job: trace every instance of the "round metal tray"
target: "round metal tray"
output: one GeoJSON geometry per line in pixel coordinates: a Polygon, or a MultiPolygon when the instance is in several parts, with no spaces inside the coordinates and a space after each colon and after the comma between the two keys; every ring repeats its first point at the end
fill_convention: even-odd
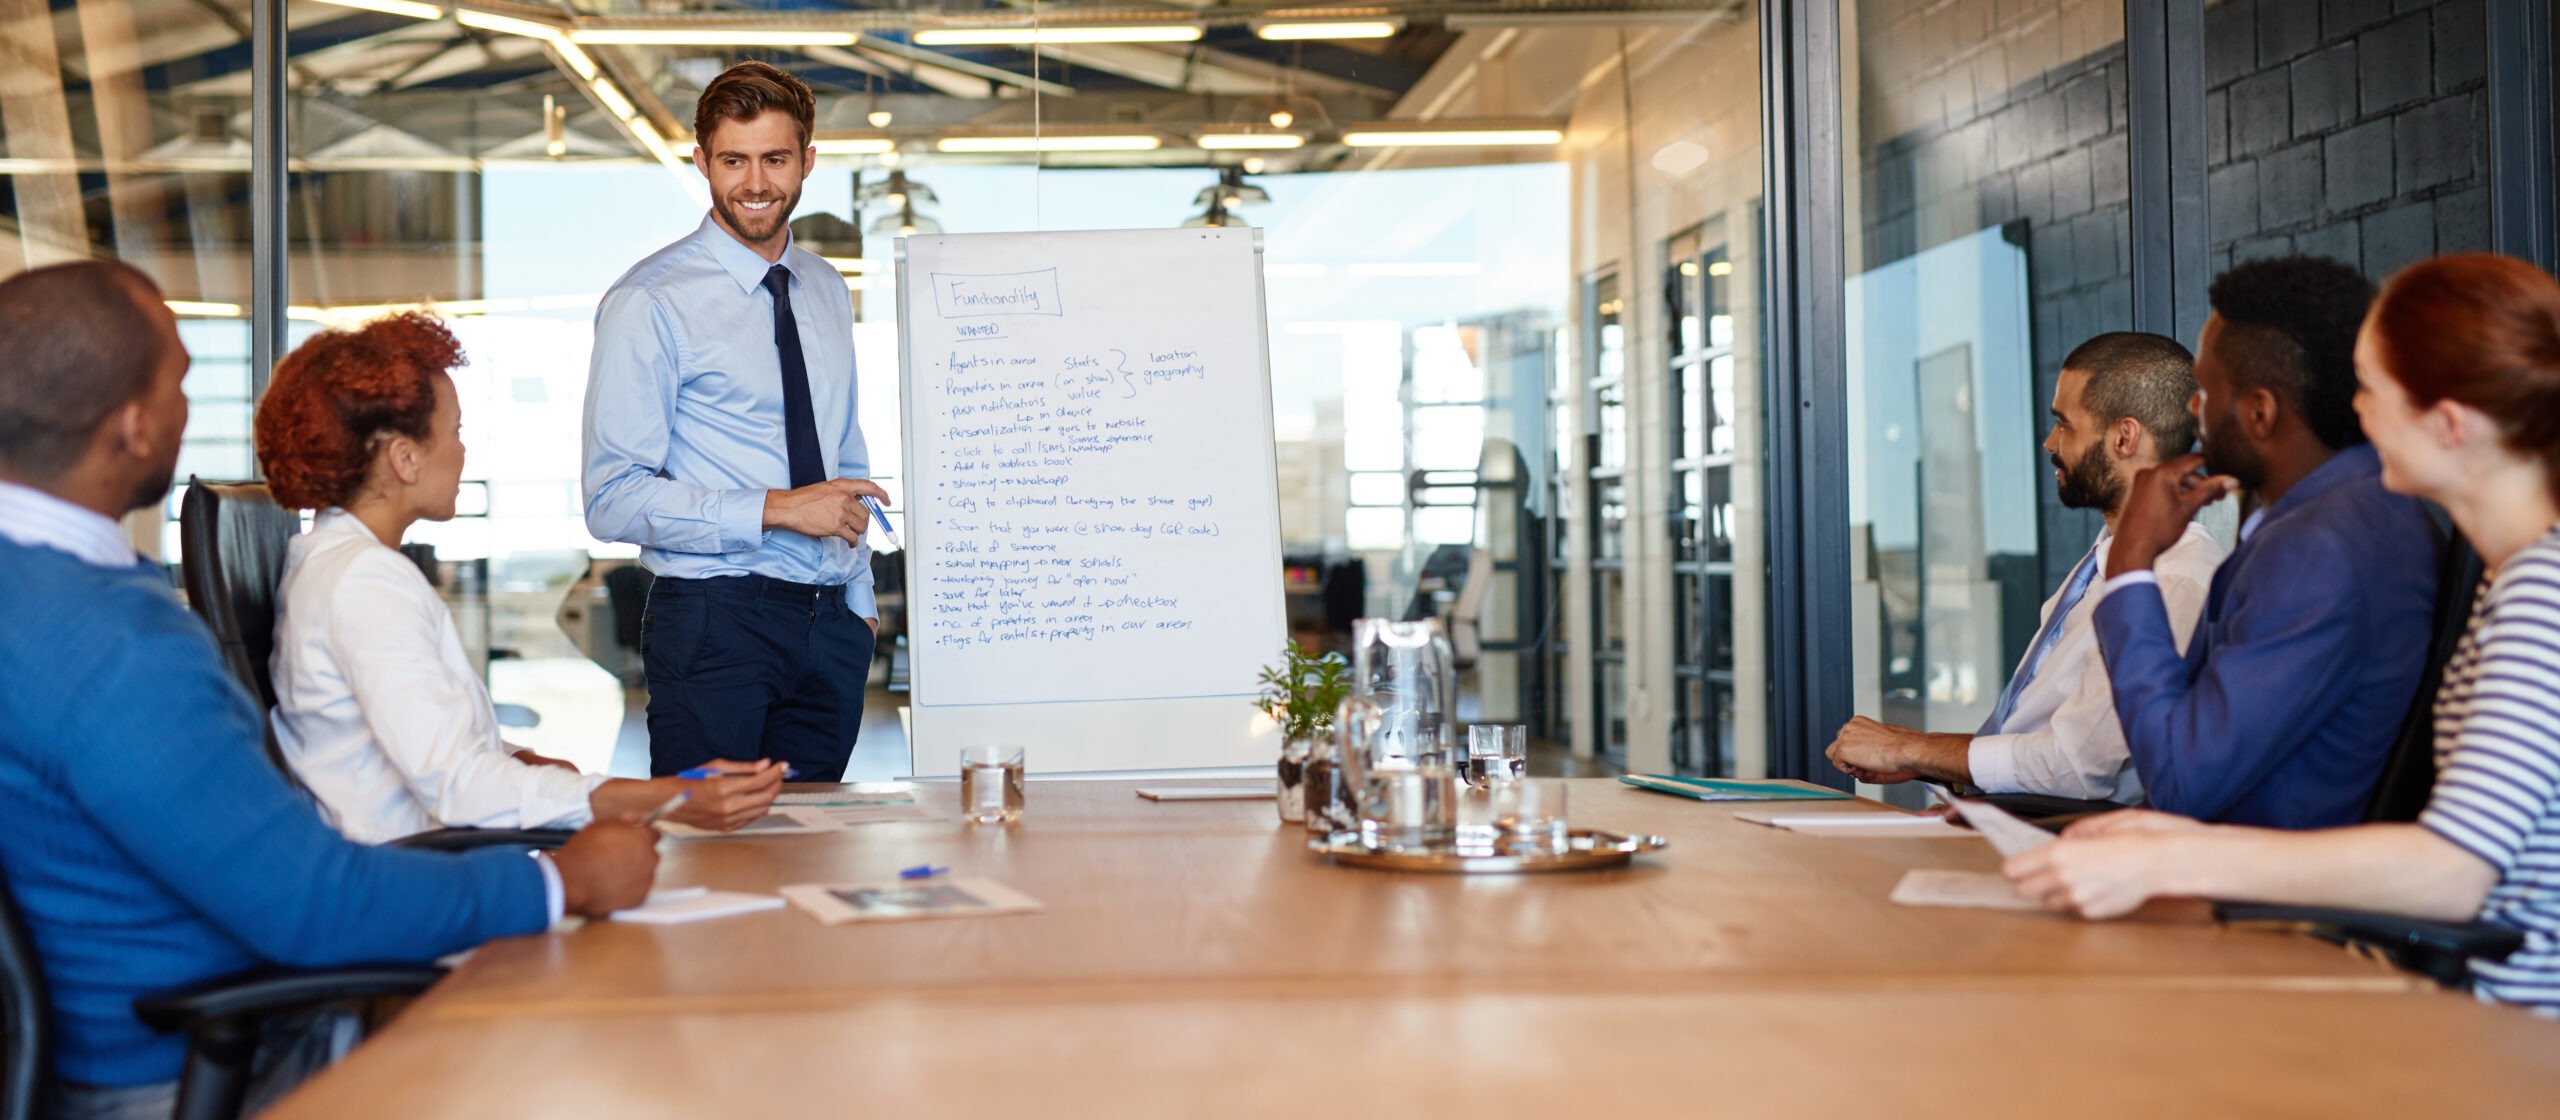
{"type": "Polygon", "coordinates": [[[1418,851],[1372,849],[1361,844],[1356,832],[1342,831],[1308,841],[1309,850],[1347,866],[1440,873],[1513,874],[1588,870],[1624,866],[1638,853],[1657,851],[1668,845],[1661,836],[1624,834],[1602,829],[1573,829],[1568,836],[1569,851],[1553,856],[1463,855],[1454,850],[1418,851]]]}

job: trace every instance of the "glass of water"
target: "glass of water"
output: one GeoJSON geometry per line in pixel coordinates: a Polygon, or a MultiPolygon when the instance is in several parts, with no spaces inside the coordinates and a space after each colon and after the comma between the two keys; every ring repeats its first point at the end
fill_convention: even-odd
{"type": "Polygon", "coordinates": [[[1024,804],[1024,749],[1010,746],[977,746],[965,748],[961,754],[961,805],[964,818],[971,824],[1011,824],[1021,816],[1024,804]]]}
{"type": "Polygon", "coordinates": [[[1507,781],[1525,776],[1526,726],[1514,725],[1473,725],[1468,728],[1468,751],[1463,773],[1468,785],[1482,789],[1497,781],[1507,781]]]}
{"type": "Polygon", "coordinates": [[[1522,779],[1497,783],[1489,789],[1497,848],[1504,854],[1519,856],[1555,856],[1568,850],[1567,785],[1560,779],[1522,779]]]}

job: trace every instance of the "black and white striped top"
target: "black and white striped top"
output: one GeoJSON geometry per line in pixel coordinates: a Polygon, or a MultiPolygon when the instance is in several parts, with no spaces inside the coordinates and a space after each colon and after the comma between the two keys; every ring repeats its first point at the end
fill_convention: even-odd
{"type": "Polygon", "coordinates": [[[2437,781],[2420,825],[2488,862],[2500,875],[2479,916],[2525,931],[2526,944],[2504,962],[2473,962],[2474,988],[2483,998],[2530,1006],[2541,1014],[2560,1014],[2560,528],[2508,559],[2478,598],[2465,636],[2447,665],[2433,710],[2437,781]]]}

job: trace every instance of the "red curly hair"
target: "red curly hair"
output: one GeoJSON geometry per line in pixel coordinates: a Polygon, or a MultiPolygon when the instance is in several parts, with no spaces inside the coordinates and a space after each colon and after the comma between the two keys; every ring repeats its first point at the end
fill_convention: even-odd
{"type": "Polygon", "coordinates": [[[438,318],[414,310],[379,319],[353,330],[326,330],[310,338],[279,363],[254,419],[256,453],[276,501],[290,508],[319,508],[344,504],[362,490],[379,440],[394,434],[427,441],[435,403],[434,378],[447,375],[465,360],[458,342],[438,318]]]}

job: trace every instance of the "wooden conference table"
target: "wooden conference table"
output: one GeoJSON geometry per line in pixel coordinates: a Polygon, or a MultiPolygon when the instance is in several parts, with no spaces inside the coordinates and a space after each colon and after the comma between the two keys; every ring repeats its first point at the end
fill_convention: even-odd
{"type": "MultiPolygon", "coordinates": [[[[1927,1114],[2044,1111],[2128,1115],[2178,1107],[2297,1114],[2519,1114],[2560,1099],[2560,1026],[2444,993],[2308,937],[2214,927],[2197,908],[2163,907],[2151,920],[2093,924],[2040,914],[1898,907],[1885,898],[1905,869],[1995,869],[1997,856],[1980,840],[1821,839],[1732,820],[1739,806],[1698,804],[1592,779],[1572,784],[1577,823],[1665,835],[1672,845],[1624,870],[1558,876],[1448,877],[1336,868],[1303,852],[1303,830],[1277,828],[1269,801],[1150,803],[1125,782],[1032,782],[1022,823],[970,830],[955,819],[866,825],[840,835],[666,841],[659,883],[767,892],[787,883],[878,881],[921,862],[1007,883],[1047,904],[1038,915],[825,927],[794,909],[674,927],[611,923],[491,944],[356,1054],[288,1099],[272,1116],[724,1116],[750,1113],[1236,1115],[1531,1114],[1565,1109],[1815,1116],[1885,1106],[1927,1114]]],[[[920,798],[950,813],[956,787],[928,783],[920,798]]],[[[1881,812],[1863,803],[1789,804],[1790,811],[1881,812]]]]}

